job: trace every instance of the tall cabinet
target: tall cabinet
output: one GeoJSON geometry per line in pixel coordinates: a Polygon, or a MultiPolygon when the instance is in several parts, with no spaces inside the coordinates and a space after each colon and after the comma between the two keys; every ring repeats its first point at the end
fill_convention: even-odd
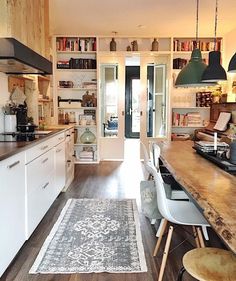
{"type": "Polygon", "coordinates": [[[64,36],[55,37],[55,43],[54,70],[55,75],[54,79],[55,97],[57,100],[57,105],[56,109],[59,124],[73,124],[75,127],[75,142],[74,147],[75,163],[95,163],[98,161],[97,152],[98,148],[97,143],[98,134],[97,133],[97,61],[96,57],[97,47],[97,41],[96,37],[74,36],[72,37],[64,36]]]}

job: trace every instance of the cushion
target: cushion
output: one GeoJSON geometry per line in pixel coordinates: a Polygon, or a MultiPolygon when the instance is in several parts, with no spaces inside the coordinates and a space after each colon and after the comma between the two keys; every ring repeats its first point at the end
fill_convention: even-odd
{"type": "Polygon", "coordinates": [[[108,121],[108,124],[107,129],[112,130],[117,130],[118,128],[118,122],[116,121],[108,121]]]}
{"type": "MultiPolygon", "coordinates": [[[[154,181],[141,181],[140,184],[141,205],[141,206],[143,214],[151,220],[154,219],[161,219],[162,217],[158,209],[157,202],[157,197],[155,185],[154,181]]],[[[168,184],[164,183],[165,190],[167,198],[171,198],[171,186],[168,184]]]]}

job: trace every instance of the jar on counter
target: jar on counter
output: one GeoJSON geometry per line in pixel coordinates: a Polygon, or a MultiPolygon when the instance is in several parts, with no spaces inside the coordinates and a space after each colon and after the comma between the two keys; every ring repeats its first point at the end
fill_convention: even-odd
{"type": "Polygon", "coordinates": [[[75,112],[70,112],[69,117],[69,122],[72,123],[76,123],[75,112]]]}

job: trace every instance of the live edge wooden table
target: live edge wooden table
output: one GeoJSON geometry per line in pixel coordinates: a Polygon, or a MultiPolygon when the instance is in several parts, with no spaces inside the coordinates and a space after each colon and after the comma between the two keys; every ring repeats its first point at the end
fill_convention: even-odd
{"type": "Polygon", "coordinates": [[[159,143],[161,147],[161,159],[177,181],[181,184],[183,188],[193,199],[198,206],[202,210],[203,214],[209,223],[230,250],[236,253],[236,175],[232,175],[226,172],[198,154],[196,152],[192,147],[194,142],[190,141],[173,141],[171,142],[163,142],[159,143]]]}

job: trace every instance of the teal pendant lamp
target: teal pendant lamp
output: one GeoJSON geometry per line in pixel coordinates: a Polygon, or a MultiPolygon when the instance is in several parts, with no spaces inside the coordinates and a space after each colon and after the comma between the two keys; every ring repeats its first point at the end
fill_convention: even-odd
{"type": "Polygon", "coordinates": [[[190,61],[189,62],[180,72],[177,77],[175,84],[176,87],[202,87],[206,86],[206,84],[201,82],[202,75],[207,66],[203,61],[200,49],[197,48],[198,38],[198,18],[199,4],[199,0],[196,0],[197,4],[196,21],[196,43],[192,52],[190,61]]]}
{"type": "Polygon", "coordinates": [[[214,51],[210,52],[209,55],[209,63],[203,74],[202,78],[202,82],[216,82],[223,81],[227,80],[227,76],[225,71],[224,69],[221,65],[221,52],[216,50],[216,36],[217,24],[218,4],[218,0],[216,0],[215,17],[215,30],[214,47],[214,51]]]}
{"type": "Polygon", "coordinates": [[[176,80],[175,85],[177,87],[201,87],[206,86],[205,84],[201,82],[202,75],[207,66],[205,65],[207,64],[203,63],[202,58],[201,51],[197,48],[192,51],[191,58],[189,62],[180,72],[176,80]]]}
{"type": "Polygon", "coordinates": [[[228,72],[232,73],[236,73],[236,52],[231,59],[229,63],[228,70],[228,72]]]}

